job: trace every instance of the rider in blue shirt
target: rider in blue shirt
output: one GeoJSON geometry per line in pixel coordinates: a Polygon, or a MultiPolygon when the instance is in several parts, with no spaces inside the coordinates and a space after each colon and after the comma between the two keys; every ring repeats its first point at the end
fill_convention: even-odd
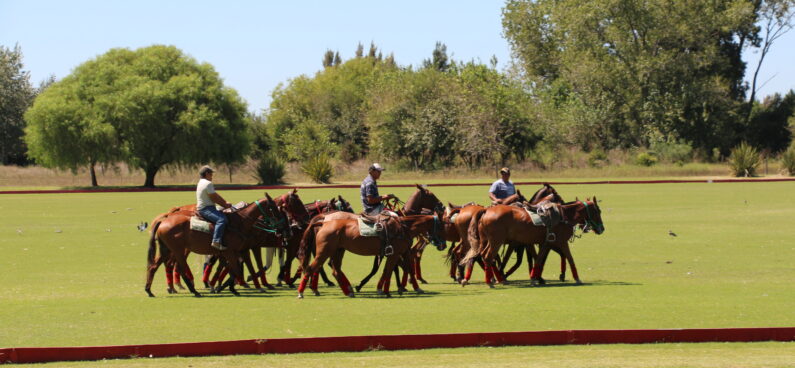
{"type": "Polygon", "coordinates": [[[516,200],[517,196],[515,187],[512,181],[510,181],[510,168],[504,167],[500,170],[501,178],[492,184],[489,191],[489,196],[493,204],[508,204],[516,200]]]}
{"type": "Polygon", "coordinates": [[[363,212],[369,215],[376,215],[383,211],[384,207],[382,201],[395,198],[393,194],[389,194],[384,196],[379,195],[376,181],[380,178],[381,172],[385,170],[380,164],[375,163],[369,167],[369,174],[363,181],[360,188],[362,204],[363,204],[363,212]]]}

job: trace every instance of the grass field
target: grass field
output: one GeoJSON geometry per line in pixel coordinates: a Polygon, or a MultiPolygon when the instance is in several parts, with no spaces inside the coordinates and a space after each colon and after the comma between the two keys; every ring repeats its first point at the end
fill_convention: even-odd
{"type": "MultiPolygon", "coordinates": [[[[791,225],[795,212],[795,182],[774,183],[615,185],[557,185],[565,199],[598,195],[607,231],[601,237],[589,233],[571,245],[584,285],[551,281],[546,287],[529,287],[526,270],[511,277],[517,282],[490,290],[482,283],[482,272],[474,275],[475,284],[462,288],[450,281],[438,250],[428,249],[423,262],[427,294],[382,299],[374,294],[372,284],[354,299],[344,298],[338,288],[320,288],[324,295],[297,301],[294,290],[282,289],[262,294],[244,290],[240,298],[226,294],[197,299],[185,294],[167,296],[162,271],[157,275],[154,290],[158,298],[148,299],[143,291],[147,233],[139,233],[134,226],[175,205],[193,202],[193,193],[115,193],[0,196],[0,282],[7,287],[0,295],[0,343],[1,347],[136,344],[286,337],[576,329],[765,327],[795,325],[795,315],[792,311],[795,292],[795,243],[791,225]],[[679,236],[668,236],[669,229],[679,236]]],[[[486,187],[441,187],[433,190],[442,200],[458,203],[485,198],[486,187]]],[[[354,283],[369,270],[371,259],[348,255],[344,269],[354,283]]],[[[356,203],[358,189],[298,191],[305,201],[328,198],[337,193],[356,203]]],[[[223,193],[230,202],[260,198],[263,193],[252,191],[230,191],[223,193]]],[[[544,277],[556,280],[558,258],[551,255],[544,277]]],[[[770,349],[792,352],[792,344],[779,344],[770,349]]],[[[410,187],[393,191],[402,198],[408,198],[410,187]]],[[[191,256],[191,265],[198,269],[199,257],[191,256]]],[[[530,193],[537,188],[519,188],[530,193]]]]}

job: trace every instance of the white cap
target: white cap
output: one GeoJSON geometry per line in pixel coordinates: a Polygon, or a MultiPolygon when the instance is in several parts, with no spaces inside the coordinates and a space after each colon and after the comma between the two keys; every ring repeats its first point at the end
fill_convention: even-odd
{"type": "Polygon", "coordinates": [[[368,172],[369,171],[371,171],[376,170],[380,172],[386,170],[378,163],[373,163],[369,168],[368,172]]]}

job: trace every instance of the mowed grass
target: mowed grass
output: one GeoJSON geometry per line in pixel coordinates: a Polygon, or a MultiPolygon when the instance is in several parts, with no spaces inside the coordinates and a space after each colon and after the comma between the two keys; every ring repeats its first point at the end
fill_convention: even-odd
{"type": "Polygon", "coordinates": [[[689,367],[708,368],[741,367],[745,368],[766,367],[791,367],[795,365],[794,343],[767,342],[763,343],[722,343],[564,346],[543,346],[487,348],[433,349],[410,351],[377,351],[354,353],[345,353],[227,356],[217,357],[114,360],[95,362],[64,362],[30,365],[37,367],[156,367],[161,368],[176,367],[211,368],[232,367],[342,367],[484,367],[523,367],[528,366],[544,368],[575,367],[593,368],[602,367],[669,367],[674,368],[689,367]]]}
{"type": "MultiPolygon", "coordinates": [[[[606,228],[604,235],[586,234],[571,245],[584,285],[557,282],[559,259],[551,255],[544,276],[550,281],[546,287],[529,287],[526,266],[510,278],[515,282],[489,290],[482,282],[483,274],[476,270],[472,285],[462,288],[449,279],[439,251],[427,249],[423,261],[427,295],[408,294],[387,299],[374,295],[374,281],[353,300],[342,296],[339,288],[322,287],[323,296],[296,300],[294,290],[284,288],[262,294],[244,290],[241,298],[225,294],[194,298],[187,293],[166,295],[162,268],[156,277],[154,288],[157,298],[147,298],[143,290],[147,233],[139,233],[134,226],[173,206],[194,202],[193,192],[151,193],[114,193],[0,196],[0,283],[6,287],[0,294],[0,347],[141,344],[283,337],[581,329],[694,328],[795,326],[793,307],[795,292],[795,245],[792,224],[795,213],[795,183],[769,183],[616,185],[560,185],[556,187],[566,200],[598,195],[606,228]]],[[[431,189],[444,201],[459,203],[486,199],[485,187],[440,187],[431,189]]],[[[354,283],[368,272],[372,258],[346,255],[343,269],[354,283]]],[[[305,202],[340,194],[357,204],[358,189],[299,190],[305,202]]],[[[261,198],[261,191],[227,191],[221,193],[231,202],[261,198]]],[[[412,188],[396,188],[394,193],[406,200],[412,188]]],[[[200,257],[189,258],[195,272],[200,268],[200,257]]],[[[532,193],[537,187],[521,187],[522,192],[532,193]]]]}

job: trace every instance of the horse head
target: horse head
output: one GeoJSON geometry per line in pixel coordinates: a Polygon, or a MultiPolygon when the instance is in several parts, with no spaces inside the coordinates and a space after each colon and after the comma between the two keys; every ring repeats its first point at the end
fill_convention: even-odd
{"type": "Polygon", "coordinates": [[[284,233],[289,230],[289,225],[285,216],[274,199],[266,192],[264,199],[260,199],[248,206],[252,209],[248,212],[256,212],[254,227],[269,233],[284,233]],[[258,211],[253,211],[254,205],[258,211]]]}
{"type": "Polygon", "coordinates": [[[423,209],[428,209],[439,216],[442,216],[445,208],[441,201],[424,185],[416,184],[417,191],[409,198],[403,208],[403,212],[407,214],[414,214],[421,213],[423,209]]]}
{"type": "Polygon", "coordinates": [[[446,244],[444,234],[444,224],[441,217],[437,214],[431,214],[429,215],[414,215],[402,217],[401,221],[404,227],[404,231],[412,236],[422,234],[424,234],[439,251],[446,249],[446,244]]]}
{"type": "Polygon", "coordinates": [[[565,202],[555,189],[548,183],[543,183],[543,187],[538,190],[535,193],[531,198],[529,202],[532,204],[537,204],[545,200],[555,203],[563,203],[565,202]]]}
{"type": "Polygon", "coordinates": [[[338,201],[336,202],[336,206],[335,208],[340,211],[352,213],[354,212],[353,208],[352,208],[350,203],[344,199],[341,195],[337,196],[338,201]]]}
{"type": "Polygon", "coordinates": [[[574,222],[581,225],[584,232],[588,232],[592,230],[597,234],[602,234],[605,230],[605,228],[601,216],[601,211],[599,207],[597,198],[594,196],[592,200],[587,198],[585,201],[576,200],[570,204],[575,208],[575,211],[572,220],[574,222]]]}
{"type": "Polygon", "coordinates": [[[276,200],[279,208],[286,216],[290,222],[290,226],[293,227],[299,228],[308,223],[310,215],[297,193],[297,189],[293,189],[293,190],[283,195],[276,200]]]}

